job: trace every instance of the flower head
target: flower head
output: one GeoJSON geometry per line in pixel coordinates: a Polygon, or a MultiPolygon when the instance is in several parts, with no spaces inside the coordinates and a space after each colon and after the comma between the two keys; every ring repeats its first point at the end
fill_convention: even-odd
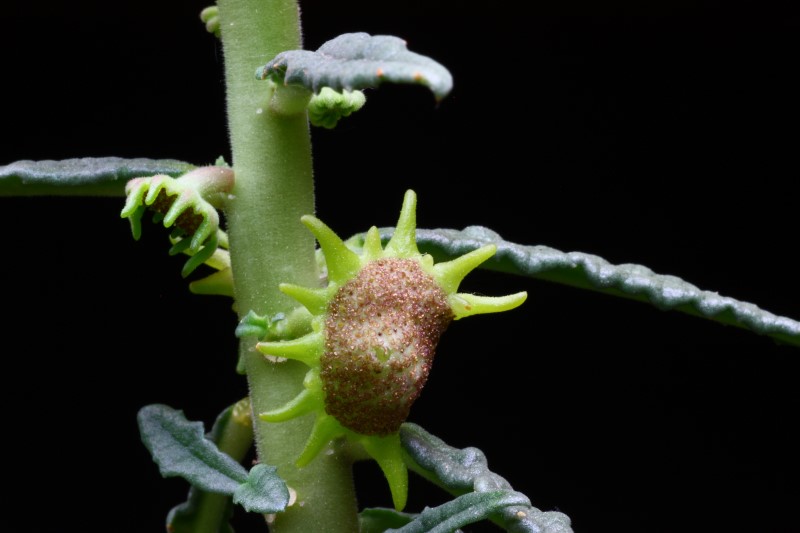
{"type": "Polygon", "coordinates": [[[310,288],[282,283],[281,290],[305,306],[314,317],[311,332],[297,339],[258,343],[257,348],[265,355],[300,360],[310,367],[305,379],[303,392],[283,407],[258,415],[267,422],[279,422],[313,412],[316,418],[312,432],[297,462],[300,467],[307,464],[333,439],[343,437],[361,444],[369,455],[377,461],[388,481],[396,509],[404,508],[407,494],[407,469],[403,462],[398,431],[426,382],[440,336],[452,321],[475,314],[504,311],[518,306],[527,298],[524,292],[502,297],[486,297],[456,292],[467,274],[496,252],[495,245],[485,246],[451,261],[435,264],[432,257],[419,252],[416,242],[416,194],[408,190],[395,232],[384,248],[376,226],[368,231],[360,254],[349,248],[330,228],[311,215],[301,219],[318,240],[328,268],[328,285],[323,288],[310,288]]]}

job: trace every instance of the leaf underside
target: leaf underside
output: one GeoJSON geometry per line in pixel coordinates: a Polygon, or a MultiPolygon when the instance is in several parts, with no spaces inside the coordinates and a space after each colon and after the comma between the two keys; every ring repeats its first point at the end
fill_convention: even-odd
{"type": "Polygon", "coordinates": [[[489,470],[486,458],[482,451],[472,447],[461,449],[451,447],[416,424],[404,423],[400,430],[401,443],[410,461],[409,468],[459,497],[436,508],[425,510],[411,522],[396,531],[404,533],[432,532],[444,533],[471,523],[490,518],[509,531],[519,533],[572,533],[569,518],[563,513],[552,511],[545,512],[533,507],[527,497],[513,489],[507,480],[489,470]]]}
{"type": "MultiPolygon", "coordinates": [[[[701,289],[675,276],[657,274],[645,266],[633,264],[614,265],[599,256],[578,252],[564,252],[545,246],[520,245],[506,241],[490,229],[479,226],[471,226],[463,230],[443,229],[417,229],[417,242],[421,252],[431,254],[437,262],[449,260],[488,244],[497,244],[497,254],[482,264],[481,268],[535,278],[649,303],[663,310],[673,310],[710,319],[720,323],[750,330],[790,345],[800,346],[800,322],[768,312],[755,305],[701,289]]],[[[391,237],[394,228],[381,228],[381,235],[384,243],[391,237]]],[[[363,235],[358,235],[358,240],[363,243],[363,235]]]]}
{"type": "Polygon", "coordinates": [[[271,79],[276,83],[288,85],[300,85],[317,94],[324,86],[339,91],[346,90],[350,91],[376,87],[384,82],[424,85],[428,87],[439,100],[445,97],[452,88],[452,76],[446,68],[431,58],[409,51],[406,47],[406,42],[397,37],[382,35],[373,36],[362,32],[341,35],[323,44],[317,51],[297,50],[282,52],[255,73],[259,79],[271,79]]]}
{"type": "Polygon", "coordinates": [[[161,174],[177,177],[196,167],[190,163],[168,159],[157,160],[142,158],[129,159],[116,157],[103,157],[101,158],[80,158],[61,160],[44,160],[40,161],[20,160],[0,167],[0,196],[125,196],[125,185],[130,179],[161,174]]]}

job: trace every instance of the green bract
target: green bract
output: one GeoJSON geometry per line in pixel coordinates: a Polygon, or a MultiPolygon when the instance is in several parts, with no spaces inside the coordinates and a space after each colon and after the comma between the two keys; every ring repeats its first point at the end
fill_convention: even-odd
{"type": "MultiPolygon", "coordinates": [[[[219,230],[220,218],[216,208],[222,206],[234,184],[232,169],[220,166],[199,167],[176,179],[166,175],[159,175],[130,179],[125,188],[127,196],[126,203],[121,212],[121,217],[129,219],[134,239],[138,240],[141,234],[141,218],[146,210],[154,211],[154,221],[162,222],[165,228],[176,227],[173,233],[174,245],[170,252],[174,254],[184,252],[192,256],[182,271],[184,278],[201,264],[211,259],[220,244],[226,247],[227,237],[219,230]]],[[[226,272],[230,260],[220,258],[215,262],[223,264],[218,269],[226,272]]],[[[216,293],[228,294],[219,289],[216,293]]],[[[226,281],[230,278],[228,271],[226,281]]]]}

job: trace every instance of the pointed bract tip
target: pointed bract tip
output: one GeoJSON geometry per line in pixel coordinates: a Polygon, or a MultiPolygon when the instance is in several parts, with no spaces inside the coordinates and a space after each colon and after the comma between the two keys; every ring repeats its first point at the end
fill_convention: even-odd
{"type": "Polygon", "coordinates": [[[496,313],[510,310],[520,306],[527,298],[527,292],[522,292],[500,297],[491,297],[462,293],[452,294],[448,299],[456,320],[469,316],[480,314],[496,313]]]}
{"type": "Polygon", "coordinates": [[[360,261],[356,253],[348,248],[339,236],[319,219],[310,215],[304,215],[300,220],[312,233],[318,241],[326,260],[329,278],[333,282],[340,283],[354,276],[360,267],[360,261]]]}
{"type": "Polygon", "coordinates": [[[399,218],[394,233],[385,248],[387,255],[407,257],[420,254],[416,244],[416,214],[417,198],[416,194],[412,189],[408,189],[405,194],[399,218]]]}

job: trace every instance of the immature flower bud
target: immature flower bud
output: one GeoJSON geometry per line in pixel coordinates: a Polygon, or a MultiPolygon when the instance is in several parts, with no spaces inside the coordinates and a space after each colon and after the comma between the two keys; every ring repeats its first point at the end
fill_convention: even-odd
{"type": "Polygon", "coordinates": [[[366,100],[364,93],[361,91],[352,91],[342,90],[340,93],[328,87],[324,87],[318,94],[313,95],[309,102],[308,106],[309,120],[313,125],[330,129],[334,128],[340,119],[346,117],[359,110],[365,104],[366,100]]]}
{"type": "MultiPolygon", "coordinates": [[[[169,252],[173,254],[185,252],[191,255],[181,273],[185,278],[197,267],[211,258],[220,244],[219,230],[220,218],[217,208],[224,204],[234,184],[234,176],[231,168],[220,166],[197,167],[176,179],[166,175],[132,178],[126,185],[126,203],[120,215],[129,219],[134,239],[138,240],[141,234],[141,218],[146,210],[154,212],[154,221],[162,222],[165,228],[173,228],[173,238],[177,241],[169,252]]],[[[209,293],[228,294],[233,291],[228,271],[226,279],[213,279],[199,290],[209,293]]]]}
{"type": "Polygon", "coordinates": [[[163,175],[135,178],[126,183],[126,203],[120,215],[129,219],[134,237],[137,241],[141,232],[140,220],[145,209],[150,209],[160,216],[166,228],[176,226],[192,237],[191,244],[192,251],[197,252],[206,240],[215,234],[219,226],[219,215],[215,207],[221,206],[234,183],[233,171],[229,168],[217,166],[207,166],[197,168],[178,178],[163,175]]]}

